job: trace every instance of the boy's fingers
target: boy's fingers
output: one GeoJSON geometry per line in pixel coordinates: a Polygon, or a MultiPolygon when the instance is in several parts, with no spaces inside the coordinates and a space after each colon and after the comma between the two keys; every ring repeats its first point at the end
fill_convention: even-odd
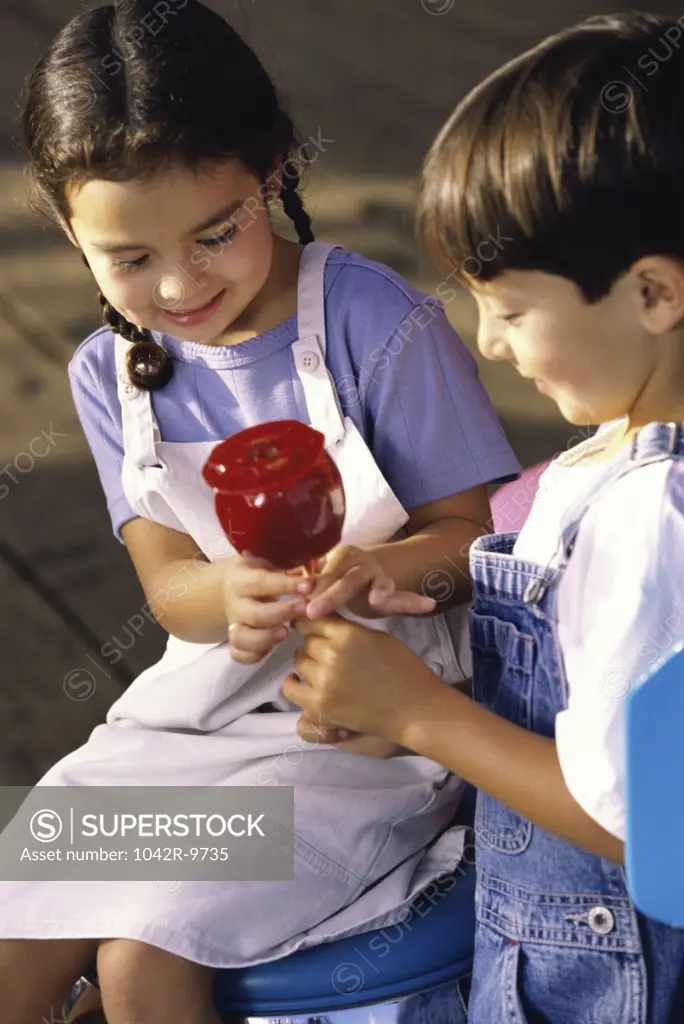
{"type": "Polygon", "coordinates": [[[376,611],[383,615],[389,616],[396,615],[425,615],[435,610],[436,600],[408,591],[400,591],[378,599],[372,592],[369,598],[369,602],[376,611]]]}
{"type": "Polygon", "coordinates": [[[370,578],[370,591],[379,591],[387,594],[392,593],[396,590],[395,581],[382,570],[370,578]]]}
{"type": "Polygon", "coordinates": [[[360,567],[351,569],[343,578],[331,584],[321,596],[311,596],[306,613],[309,618],[318,618],[326,616],[345,605],[355,597],[368,583],[368,577],[360,567]]]}
{"type": "Polygon", "coordinates": [[[352,733],[348,730],[339,728],[333,724],[319,723],[309,718],[305,714],[299,720],[297,724],[297,732],[300,737],[308,742],[319,743],[329,745],[339,742],[343,742],[349,739],[356,734],[352,733]]]}
{"type": "Polygon", "coordinates": [[[357,548],[341,546],[335,549],[324,558],[319,560],[315,588],[311,595],[318,595],[324,592],[334,582],[357,567],[359,552],[357,548]]]}
{"type": "MultiPolygon", "coordinates": [[[[301,682],[299,675],[296,673],[290,673],[284,678],[282,689],[283,695],[289,700],[306,710],[307,704],[311,704],[314,695],[311,687],[301,682]]],[[[318,714],[311,706],[309,710],[312,716],[318,714]]],[[[298,671],[301,671],[301,665],[297,664],[298,671]]]]}

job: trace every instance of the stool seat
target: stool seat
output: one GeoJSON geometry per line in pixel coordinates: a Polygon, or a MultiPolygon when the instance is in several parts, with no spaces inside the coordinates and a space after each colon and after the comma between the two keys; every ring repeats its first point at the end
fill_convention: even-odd
{"type": "Polygon", "coordinates": [[[219,972],[215,986],[215,1001],[218,1009],[260,1017],[332,1012],[359,1006],[396,1000],[470,974],[472,962],[475,922],[474,902],[475,866],[462,864],[454,874],[416,897],[401,921],[394,925],[317,946],[275,961],[246,968],[219,972]]]}

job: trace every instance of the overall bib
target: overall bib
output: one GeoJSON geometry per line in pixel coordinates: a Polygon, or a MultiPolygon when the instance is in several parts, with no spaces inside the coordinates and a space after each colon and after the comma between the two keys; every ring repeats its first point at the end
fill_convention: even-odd
{"type": "MultiPolygon", "coordinates": [[[[684,1020],[678,980],[684,965],[684,933],[641,916],[631,904],[622,867],[581,850],[533,825],[484,793],[479,793],[476,813],[477,885],[477,926],[475,964],[469,1014],[472,1024],[670,1024],[684,1020]]],[[[556,630],[558,582],[568,564],[583,517],[602,492],[618,478],[654,460],[684,458],[684,435],[671,424],[650,424],[565,513],[555,568],[520,560],[512,554],[516,534],[493,535],[478,540],[470,552],[475,598],[471,614],[475,699],[505,719],[538,734],[553,738],[556,715],[567,707],[568,691],[556,630]]]]}
{"type": "MultiPolygon", "coordinates": [[[[295,786],[295,879],[291,882],[189,882],[169,900],[150,883],[0,883],[0,937],[128,937],[146,941],[212,967],[235,967],[283,956],[301,947],[396,920],[421,886],[458,865],[463,849],[463,828],[450,828],[463,783],[440,766],[417,755],[380,760],[301,741],[295,731],[301,711],[282,697],[281,686],[301,637],[292,634],[256,666],[234,663],[227,644],[193,644],[171,637],[162,659],[135,679],[85,745],[62,760],[41,781],[41,785],[295,786]],[[257,713],[263,704],[276,704],[278,713],[257,713]]],[[[324,270],[330,246],[313,243],[303,249],[299,283],[299,340],[292,344],[293,382],[312,425],[325,435],[327,449],[341,473],[348,502],[343,541],[364,546],[385,542],[398,535],[408,516],[385,480],[352,420],[343,416],[326,365],[324,270]]],[[[135,513],[190,535],[211,562],[233,554],[215,514],[213,493],[200,476],[202,467],[215,443],[165,443],[154,416],[152,395],[130,385],[124,368],[128,343],[117,336],[117,361],[125,453],[122,478],[127,497],[135,513]]],[[[463,677],[445,620],[440,617],[374,620],[371,625],[398,635],[449,683],[463,677]]],[[[169,583],[168,602],[189,582],[181,575],[169,583]]],[[[199,574],[206,563],[199,562],[189,571],[199,574]]]]}

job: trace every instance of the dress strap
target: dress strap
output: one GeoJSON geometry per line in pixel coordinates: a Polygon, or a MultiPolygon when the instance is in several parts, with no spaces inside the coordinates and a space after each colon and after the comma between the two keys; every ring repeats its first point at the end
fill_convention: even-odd
{"type": "Polygon", "coordinates": [[[344,418],[339,402],[337,391],[326,364],[327,341],[326,336],[324,279],[327,259],[336,246],[325,243],[313,242],[304,248],[300,262],[298,286],[298,339],[292,346],[295,367],[303,389],[311,426],[325,435],[327,449],[336,444],[345,436],[344,418]]]}
{"type": "Polygon", "coordinates": [[[138,467],[153,466],[158,465],[159,461],[156,451],[156,442],[161,439],[159,428],[152,407],[152,394],[133,385],[128,376],[126,361],[128,351],[132,344],[118,335],[114,335],[117,388],[122,411],[122,426],[124,450],[126,456],[138,467]]]}

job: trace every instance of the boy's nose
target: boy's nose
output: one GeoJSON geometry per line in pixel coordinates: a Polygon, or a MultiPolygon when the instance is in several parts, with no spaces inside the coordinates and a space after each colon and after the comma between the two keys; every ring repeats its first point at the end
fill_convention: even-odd
{"type": "Polygon", "coordinates": [[[485,323],[480,322],[477,333],[477,345],[479,350],[483,357],[489,360],[509,360],[513,358],[513,354],[510,347],[497,330],[485,323]]]}

